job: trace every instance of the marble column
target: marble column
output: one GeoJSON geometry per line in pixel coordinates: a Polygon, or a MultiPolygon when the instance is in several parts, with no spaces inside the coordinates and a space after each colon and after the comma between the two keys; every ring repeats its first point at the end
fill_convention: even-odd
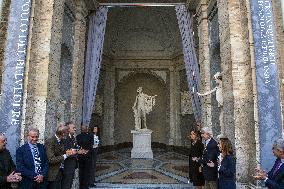
{"type": "Polygon", "coordinates": [[[283,26],[282,31],[284,31],[284,0],[281,0],[281,4],[282,14],[282,28],[283,26]]]}
{"type": "MultiPolygon", "coordinates": [[[[201,91],[199,92],[203,93],[211,90],[210,87],[210,71],[209,50],[209,34],[208,21],[207,12],[208,4],[207,0],[201,0],[198,5],[196,10],[198,18],[198,25],[199,47],[199,59],[201,78],[201,91]]],[[[202,97],[202,125],[211,127],[212,126],[211,113],[211,97],[212,96],[208,95],[202,97]]]]}
{"type": "Polygon", "coordinates": [[[230,35],[229,20],[229,15],[227,9],[222,7],[228,7],[227,2],[228,1],[224,1],[220,0],[219,2],[218,0],[218,12],[219,32],[220,48],[221,68],[222,74],[223,80],[222,78],[223,92],[223,109],[222,107],[223,114],[223,118],[224,132],[232,141],[234,143],[235,136],[234,127],[234,107],[233,84],[232,70],[231,57],[231,51],[229,50],[231,45],[228,41],[230,35]]]}
{"type": "Polygon", "coordinates": [[[10,9],[11,0],[1,0],[0,9],[0,93],[2,93],[2,75],[4,62],[5,48],[7,37],[8,22],[10,9]]]}
{"type": "MultiPolygon", "coordinates": [[[[221,48],[220,51],[224,53],[230,53],[230,56],[221,56],[221,60],[222,68],[228,67],[232,69],[231,73],[233,90],[234,123],[235,131],[235,142],[237,162],[237,181],[241,183],[247,183],[250,181],[255,165],[255,149],[254,110],[253,91],[252,74],[250,61],[251,61],[250,55],[249,42],[248,23],[246,2],[242,0],[229,1],[225,0],[218,0],[218,5],[220,29],[220,43],[221,48]]],[[[227,79],[225,74],[223,81],[227,81],[227,79]]],[[[230,77],[228,77],[228,82],[230,82],[230,77]]],[[[230,97],[231,93],[227,96],[230,97]]]]}
{"type": "Polygon", "coordinates": [[[40,140],[44,140],[44,132],[47,137],[54,132],[57,124],[55,117],[57,105],[57,101],[59,96],[59,80],[60,64],[61,46],[62,34],[61,29],[63,24],[64,0],[37,0],[34,4],[34,13],[33,22],[31,47],[29,67],[27,91],[29,91],[26,102],[26,108],[25,127],[37,127],[40,131],[40,140]]]}
{"type": "Polygon", "coordinates": [[[170,67],[170,107],[170,132],[169,145],[181,146],[181,131],[178,125],[177,124],[176,120],[178,116],[177,113],[177,102],[176,104],[177,98],[177,84],[176,86],[177,80],[177,75],[176,70],[174,67],[170,67]]]}
{"type": "Polygon", "coordinates": [[[106,67],[105,81],[104,94],[104,116],[103,120],[102,137],[102,144],[103,146],[108,145],[113,145],[114,143],[114,109],[115,97],[114,93],[115,85],[115,69],[113,65],[107,64],[106,67]]]}
{"type": "Polygon", "coordinates": [[[85,1],[75,1],[76,10],[75,17],[75,23],[74,46],[73,60],[72,77],[72,86],[71,109],[71,120],[75,121],[75,122],[78,127],[81,123],[82,117],[82,108],[83,88],[84,64],[85,60],[84,59],[86,43],[86,37],[87,26],[86,19],[85,19],[88,13],[87,8],[84,2],[85,1]]]}

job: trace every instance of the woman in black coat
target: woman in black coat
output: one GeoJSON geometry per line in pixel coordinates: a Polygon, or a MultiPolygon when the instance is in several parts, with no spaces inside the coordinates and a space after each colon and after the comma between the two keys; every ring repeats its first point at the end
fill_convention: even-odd
{"type": "Polygon", "coordinates": [[[205,183],[202,171],[201,164],[195,161],[193,161],[193,158],[201,158],[203,153],[204,147],[204,146],[201,140],[201,136],[199,131],[197,130],[192,130],[190,133],[189,137],[191,140],[191,147],[189,155],[189,179],[192,183],[196,188],[197,189],[202,189],[202,186],[204,186],[204,182],[205,183]]]}
{"type": "Polygon", "coordinates": [[[221,153],[219,159],[220,163],[218,167],[218,171],[219,175],[218,180],[218,189],[236,189],[235,177],[236,169],[236,164],[235,159],[233,154],[234,154],[233,150],[232,145],[229,139],[221,139],[219,143],[219,148],[221,153]]]}

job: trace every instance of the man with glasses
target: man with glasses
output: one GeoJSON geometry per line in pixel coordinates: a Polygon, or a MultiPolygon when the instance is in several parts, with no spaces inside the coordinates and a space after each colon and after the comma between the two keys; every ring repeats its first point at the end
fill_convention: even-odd
{"type": "Polygon", "coordinates": [[[15,165],[13,161],[9,151],[6,148],[7,141],[6,136],[2,133],[0,133],[0,188],[3,189],[10,189],[11,187],[11,183],[16,183],[20,182],[22,178],[20,173],[15,173],[15,165]]]}
{"type": "Polygon", "coordinates": [[[254,177],[255,179],[260,180],[264,180],[265,184],[265,186],[269,188],[270,189],[284,189],[284,139],[279,139],[274,142],[272,150],[273,153],[276,158],[274,165],[271,170],[267,173],[263,170],[259,168],[256,169],[256,174],[254,177]]]}

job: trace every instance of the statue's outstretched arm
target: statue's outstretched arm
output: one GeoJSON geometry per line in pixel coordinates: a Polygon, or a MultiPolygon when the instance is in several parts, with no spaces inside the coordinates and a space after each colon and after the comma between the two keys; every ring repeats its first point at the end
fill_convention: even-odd
{"type": "Polygon", "coordinates": [[[217,89],[217,85],[215,88],[210,91],[204,93],[200,93],[198,92],[196,93],[200,96],[205,96],[210,94],[216,91],[217,89]]]}

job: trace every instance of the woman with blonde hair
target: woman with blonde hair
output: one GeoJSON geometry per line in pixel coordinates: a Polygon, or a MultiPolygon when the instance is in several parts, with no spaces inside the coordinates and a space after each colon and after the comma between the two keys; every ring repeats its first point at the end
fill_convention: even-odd
{"type": "Polygon", "coordinates": [[[218,189],[236,189],[235,177],[236,171],[236,164],[234,155],[234,151],[230,140],[227,138],[220,138],[219,144],[220,154],[219,164],[218,169],[218,189]]]}

